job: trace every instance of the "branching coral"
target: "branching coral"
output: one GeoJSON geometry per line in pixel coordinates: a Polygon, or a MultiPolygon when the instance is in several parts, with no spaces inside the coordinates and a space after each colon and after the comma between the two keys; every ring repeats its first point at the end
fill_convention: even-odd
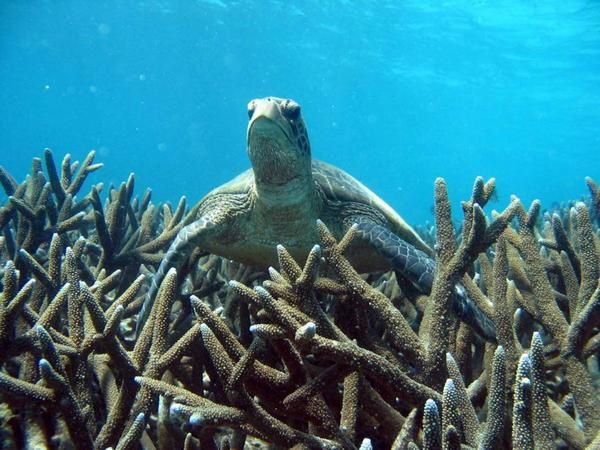
{"type": "Polygon", "coordinates": [[[515,197],[502,213],[484,214],[483,209],[494,190],[494,181],[476,180],[471,199],[463,204],[462,233],[456,236],[444,180],[435,181],[435,229],[427,234],[436,238],[437,270],[429,297],[397,284],[393,274],[358,274],[345,257],[358,233],[353,227],[338,243],[323,223],[316,223],[320,239],[302,265],[279,245],[279,267],[265,273],[195,251],[179,273],[170,269],[162,282],[149,320],[136,340],[133,336],[136,314],[150,282],[150,275],[177,232],[196,217],[194,208],[187,212],[183,199],[176,208],[152,206],[148,190],[141,200],[134,198],[133,175],[102,202],[99,184],[80,200],[76,198],[90,172],[98,168],[92,152],[80,166],[65,156],[59,174],[49,149],[43,161],[34,159],[32,173],[21,185],[0,167],[0,181],[9,199],[0,210],[2,292],[0,296],[0,436],[6,448],[32,446],[125,449],[154,446],[160,448],[242,448],[252,442],[290,448],[448,448],[598,448],[600,424],[596,411],[600,404],[600,241],[597,227],[598,189],[591,179],[586,180],[592,194],[591,204],[578,203],[540,218],[540,205],[535,201],[527,212],[515,197]],[[496,327],[497,344],[487,343],[453,313],[449,300],[458,281],[496,327]]]}

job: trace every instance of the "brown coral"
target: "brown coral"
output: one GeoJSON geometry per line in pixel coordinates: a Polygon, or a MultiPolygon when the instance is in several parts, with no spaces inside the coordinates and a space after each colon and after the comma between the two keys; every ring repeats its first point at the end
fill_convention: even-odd
{"type": "Polygon", "coordinates": [[[74,200],[89,173],[97,168],[92,152],[80,166],[65,156],[59,174],[49,149],[45,154],[46,176],[40,160],[34,160],[30,177],[21,184],[0,168],[0,182],[10,199],[0,210],[2,281],[0,300],[0,416],[1,438],[12,446],[73,444],[77,448],[134,448],[144,441],[161,448],[242,448],[247,440],[295,448],[536,448],[597,446],[600,437],[599,400],[600,302],[596,184],[586,179],[593,196],[591,208],[581,202],[540,219],[538,202],[526,212],[517,198],[489,220],[482,209],[494,191],[494,181],[476,180],[471,200],[463,203],[462,233],[456,237],[444,180],[436,180],[435,193],[436,235],[438,268],[431,294],[427,297],[399,288],[392,274],[358,275],[344,255],[355,235],[353,229],[338,243],[322,223],[317,224],[320,238],[302,268],[283,247],[278,248],[279,268],[265,273],[196,252],[179,273],[172,269],[163,280],[150,318],[139,337],[133,341],[134,322],[153,268],[179,229],[195,217],[182,200],[174,211],[167,205],[153,207],[148,195],[135,199],[133,175],[101,203],[99,184],[80,200],[74,200]],[[448,298],[459,280],[482,312],[495,322],[498,345],[485,342],[452,315],[448,298]]]}

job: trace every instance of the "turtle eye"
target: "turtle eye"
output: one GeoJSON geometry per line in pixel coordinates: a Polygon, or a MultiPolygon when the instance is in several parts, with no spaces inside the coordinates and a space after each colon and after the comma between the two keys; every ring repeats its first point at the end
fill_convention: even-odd
{"type": "Polygon", "coordinates": [[[301,109],[299,104],[292,100],[286,100],[283,106],[282,111],[284,115],[287,119],[294,120],[298,119],[300,117],[301,109]]]}
{"type": "Polygon", "coordinates": [[[254,100],[253,100],[249,102],[247,106],[247,110],[249,118],[250,119],[251,119],[254,113],[255,109],[255,104],[254,100]]]}

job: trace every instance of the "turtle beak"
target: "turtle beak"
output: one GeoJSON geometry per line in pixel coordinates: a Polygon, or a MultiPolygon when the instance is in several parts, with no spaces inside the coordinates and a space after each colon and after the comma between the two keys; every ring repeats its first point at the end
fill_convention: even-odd
{"type": "Polygon", "coordinates": [[[261,99],[256,99],[249,102],[248,107],[249,120],[247,132],[247,139],[250,139],[251,133],[256,132],[263,134],[272,134],[277,128],[281,132],[291,141],[289,134],[284,125],[285,120],[278,104],[273,98],[269,97],[261,99]]]}
{"type": "Polygon", "coordinates": [[[278,121],[281,117],[281,113],[277,104],[274,100],[269,97],[268,98],[252,100],[248,105],[248,110],[250,119],[249,124],[249,128],[252,126],[253,122],[262,117],[267,118],[273,121],[278,121]]]}

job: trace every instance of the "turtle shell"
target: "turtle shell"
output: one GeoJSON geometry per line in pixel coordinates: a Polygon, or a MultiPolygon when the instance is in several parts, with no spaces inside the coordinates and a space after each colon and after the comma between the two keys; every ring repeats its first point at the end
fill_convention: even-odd
{"type": "Polygon", "coordinates": [[[222,185],[214,189],[205,196],[207,197],[213,194],[230,194],[247,193],[252,187],[254,183],[254,175],[252,169],[248,169],[222,185]]]}
{"type": "Polygon", "coordinates": [[[325,194],[328,200],[341,203],[348,202],[354,202],[368,205],[377,210],[385,216],[392,228],[391,230],[401,238],[421,250],[430,255],[433,253],[431,249],[405,221],[398,213],[376,194],[355,178],[346,172],[330,164],[317,160],[312,160],[312,168],[313,178],[325,194]]]}
{"type": "MultiPolygon", "coordinates": [[[[432,250],[404,220],[399,214],[375,193],[351,175],[335,166],[318,160],[312,159],[312,172],[313,178],[329,201],[342,205],[346,202],[354,202],[370,206],[380,212],[387,220],[392,231],[398,236],[429,255],[433,254],[432,250]]],[[[248,169],[229,181],[210,192],[205,198],[215,194],[238,194],[250,192],[254,184],[254,174],[252,169],[248,169]]]]}

